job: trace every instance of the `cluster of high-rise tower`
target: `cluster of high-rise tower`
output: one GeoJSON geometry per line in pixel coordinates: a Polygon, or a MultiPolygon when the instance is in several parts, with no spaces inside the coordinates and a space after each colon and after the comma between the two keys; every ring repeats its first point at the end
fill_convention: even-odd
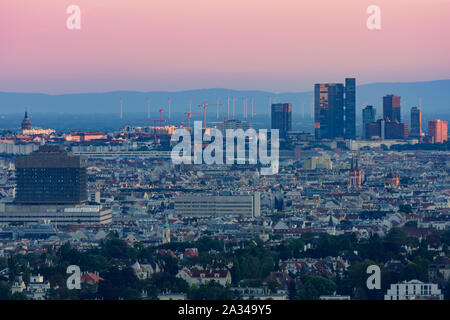
{"type": "MultiPolygon", "coordinates": [[[[401,97],[394,94],[383,96],[383,117],[377,120],[376,117],[376,110],[372,105],[366,106],[363,110],[363,122],[362,135],[364,139],[372,139],[376,138],[385,139],[406,139],[409,137],[408,124],[401,122],[401,97]]],[[[410,132],[413,136],[416,133],[410,132]]],[[[415,122],[414,126],[416,126],[415,122]]]]}
{"type": "Polygon", "coordinates": [[[314,110],[314,121],[315,135],[316,139],[333,139],[337,138],[356,139],[356,82],[355,78],[345,78],[345,84],[339,83],[331,83],[315,84],[314,101],[315,101],[314,110]]]}
{"type": "MultiPolygon", "coordinates": [[[[356,139],[356,82],[355,78],[346,78],[344,83],[321,83],[315,84],[314,97],[314,132],[316,140],[325,139],[356,139]]],[[[376,107],[369,105],[363,109],[362,138],[367,140],[376,139],[401,139],[416,138],[426,142],[441,143],[447,140],[447,122],[439,120],[430,121],[428,125],[428,135],[424,136],[422,129],[422,123],[420,106],[411,108],[410,131],[407,123],[402,122],[401,115],[401,97],[394,94],[390,94],[383,97],[383,114],[381,118],[377,120],[376,113],[376,107]]]]}
{"type": "Polygon", "coordinates": [[[422,127],[422,119],[421,108],[417,106],[412,107],[410,113],[410,129],[408,132],[408,124],[401,122],[401,108],[400,97],[395,95],[387,95],[383,97],[383,117],[377,120],[376,117],[376,110],[373,106],[369,105],[364,108],[362,112],[363,126],[363,139],[398,139],[415,138],[424,142],[435,143],[442,143],[447,140],[447,121],[433,120],[428,122],[428,135],[425,136],[422,127]]]}

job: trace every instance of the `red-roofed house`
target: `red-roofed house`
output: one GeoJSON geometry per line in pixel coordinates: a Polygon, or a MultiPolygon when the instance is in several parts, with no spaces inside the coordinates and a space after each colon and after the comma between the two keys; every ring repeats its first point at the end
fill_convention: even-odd
{"type": "Polygon", "coordinates": [[[105,280],[99,276],[97,272],[92,273],[90,272],[85,272],[81,277],[81,282],[83,283],[87,283],[92,285],[94,284],[98,284],[99,282],[105,280]]]}

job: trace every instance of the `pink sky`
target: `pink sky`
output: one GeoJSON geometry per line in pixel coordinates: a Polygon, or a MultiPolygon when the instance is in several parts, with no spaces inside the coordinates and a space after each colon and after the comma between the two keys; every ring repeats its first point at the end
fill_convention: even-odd
{"type": "Polygon", "coordinates": [[[259,89],[277,92],[311,90],[315,82],[342,82],[345,76],[356,76],[358,83],[450,79],[450,0],[184,0],[1,0],[0,8],[0,91],[40,92],[49,93],[94,92],[117,90],[178,90],[221,87],[233,89],[259,89]],[[382,31],[371,31],[366,28],[366,8],[372,4],[380,6],[382,15],[382,31]],[[74,3],[81,7],[82,30],[73,31],[66,29],[66,7],[74,3]]]}

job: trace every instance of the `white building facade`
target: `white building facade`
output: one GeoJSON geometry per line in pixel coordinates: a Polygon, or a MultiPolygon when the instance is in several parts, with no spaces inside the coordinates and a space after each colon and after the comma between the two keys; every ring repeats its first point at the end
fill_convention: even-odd
{"type": "Polygon", "coordinates": [[[424,283],[418,280],[412,280],[395,284],[391,284],[390,288],[385,295],[384,300],[443,300],[444,298],[442,293],[437,284],[429,283],[424,283]]]}

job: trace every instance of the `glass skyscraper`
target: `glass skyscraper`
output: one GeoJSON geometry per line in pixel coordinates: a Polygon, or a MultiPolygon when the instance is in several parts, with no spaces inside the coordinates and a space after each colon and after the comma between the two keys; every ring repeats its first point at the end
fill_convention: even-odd
{"type": "Polygon", "coordinates": [[[393,122],[398,121],[400,124],[401,120],[401,97],[394,94],[390,94],[392,95],[387,95],[383,97],[383,118],[384,120],[388,120],[393,122]]]}
{"type": "Polygon", "coordinates": [[[314,117],[315,139],[329,139],[340,138],[355,139],[356,135],[355,113],[356,107],[356,80],[353,78],[346,78],[345,82],[345,86],[340,83],[333,83],[315,84],[314,101],[314,117]]]}
{"type": "Polygon", "coordinates": [[[421,116],[421,112],[420,108],[416,106],[411,108],[410,118],[411,123],[410,136],[419,138],[422,134],[421,116]]]}
{"type": "Polygon", "coordinates": [[[363,126],[362,131],[364,139],[367,139],[370,135],[368,131],[370,131],[370,128],[367,128],[367,125],[376,121],[376,109],[372,105],[368,105],[363,109],[362,114],[362,120],[363,126]]]}
{"type": "Polygon", "coordinates": [[[287,132],[292,130],[292,103],[276,103],[271,105],[271,129],[279,129],[279,135],[285,139],[287,132]]]}
{"type": "Polygon", "coordinates": [[[345,81],[345,135],[344,135],[346,139],[356,139],[356,78],[346,78],[345,81]]]}

